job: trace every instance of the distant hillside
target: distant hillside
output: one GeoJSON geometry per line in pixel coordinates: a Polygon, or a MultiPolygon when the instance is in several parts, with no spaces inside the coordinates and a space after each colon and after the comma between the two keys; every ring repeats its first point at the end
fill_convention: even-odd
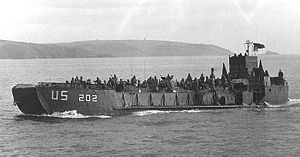
{"type": "Polygon", "coordinates": [[[0,40],[0,59],[17,59],[40,58],[81,58],[104,57],[134,57],[157,56],[211,56],[228,55],[232,53],[228,50],[214,45],[194,44],[178,42],[163,41],[145,40],[102,40],[84,41],[65,43],[46,44],[42,44],[19,42],[0,40]]]}
{"type": "Polygon", "coordinates": [[[265,53],[261,55],[281,55],[279,53],[271,51],[268,51],[265,53]]]}

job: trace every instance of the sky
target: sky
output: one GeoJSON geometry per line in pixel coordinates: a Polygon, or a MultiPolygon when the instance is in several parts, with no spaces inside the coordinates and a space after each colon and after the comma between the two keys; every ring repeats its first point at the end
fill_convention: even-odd
{"type": "Polygon", "coordinates": [[[228,49],[233,52],[243,52],[243,43],[248,39],[252,41],[262,43],[266,46],[265,50],[269,50],[284,54],[300,53],[300,0],[0,0],[0,39],[38,43],[50,43],[67,42],[87,40],[121,40],[132,39],[163,40],[205,44],[214,44],[228,49]]]}

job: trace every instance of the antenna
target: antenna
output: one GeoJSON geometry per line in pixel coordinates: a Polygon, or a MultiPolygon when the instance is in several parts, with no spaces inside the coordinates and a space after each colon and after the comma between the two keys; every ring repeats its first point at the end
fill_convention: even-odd
{"type": "Polygon", "coordinates": [[[251,52],[250,47],[251,45],[252,47],[252,42],[251,42],[248,40],[246,40],[245,45],[245,51],[248,56],[250,55],[250,50],[251,52]]]}
{"type": "Polygon", "coordinates": [[[144,67],[143,71],[144,69],[144,79],[146,79],[146,72],[145,74],[146,69],[145,58],[143,58],[144,67]]]}
{"type": "Polygon", "coordinates": [[[131,72],[130,76],[131,74],[130,78],[134,77],[132,76],[133,72],[133,66],[131,62],[131,72]]]}

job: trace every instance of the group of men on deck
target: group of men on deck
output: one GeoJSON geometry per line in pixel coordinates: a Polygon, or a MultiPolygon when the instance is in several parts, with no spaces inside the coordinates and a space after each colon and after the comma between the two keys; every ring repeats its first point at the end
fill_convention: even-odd
{"type": "MultiPolygon", "coordinates": [[[[208,89],[213,90],[217,86],[221,86],[225,88],[227,84],[226,83],[226,78],[222,76],[222,79],[218,78],[216,79],[214,74],[214,70],[212,67],[210,77],[206,76],[205,78],[203,74],[198,78],[195,77],[194,80],[189,72],[186,79],[182,78],[179,82],[178,80],[173,81],[173,75],[169,75],[169,74],[165,77],[157,78],[156,76],[152,77],[152,76],[142,82],[135,77],[137,76],[133,76],[130,80],[128,78],[126,81],[122,79],[118,79],[118,78],[115,74],[106,81],[106,80],[101,81],[98,76],[95,81],[92,82],[90,79],[84,80],[82,76],[80,78],[77,76],[72,78],[70,82],[71,85],[82,85],[85,87],[89,87],[89,85],[94,84],[96,85],[97,89],[112,90],[116,90],[118,93],[129,87],[134,88],[147,88],[151,92],[158,92],[163,90],[165,92],[173,92],[175,87],[177,87],[185,90],[189,90],[198,91],[202,89],[208,89]]],[[[65,82],[69,83],[68,81],[65,82]]]]}

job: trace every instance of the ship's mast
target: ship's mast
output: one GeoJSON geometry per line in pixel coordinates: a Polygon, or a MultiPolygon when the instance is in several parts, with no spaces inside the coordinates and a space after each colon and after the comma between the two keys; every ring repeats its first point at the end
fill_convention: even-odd
{"type": "Polygon", "coordinates": [[[245,50],[247,55],[250,56],[256,56],[256,53],[253,42],[252,42],[248,40],[245,42],[245,50]]]}
{"type": "Polygon", "coordinates": [[[250,56],[256,56],[256,52],[258,52],[258,49],[262,49],[266,47],[263,45],[263,44],[251,42],[252,41],[247,40],[245,43],[245,50],[247,55],[250,56]]]}

